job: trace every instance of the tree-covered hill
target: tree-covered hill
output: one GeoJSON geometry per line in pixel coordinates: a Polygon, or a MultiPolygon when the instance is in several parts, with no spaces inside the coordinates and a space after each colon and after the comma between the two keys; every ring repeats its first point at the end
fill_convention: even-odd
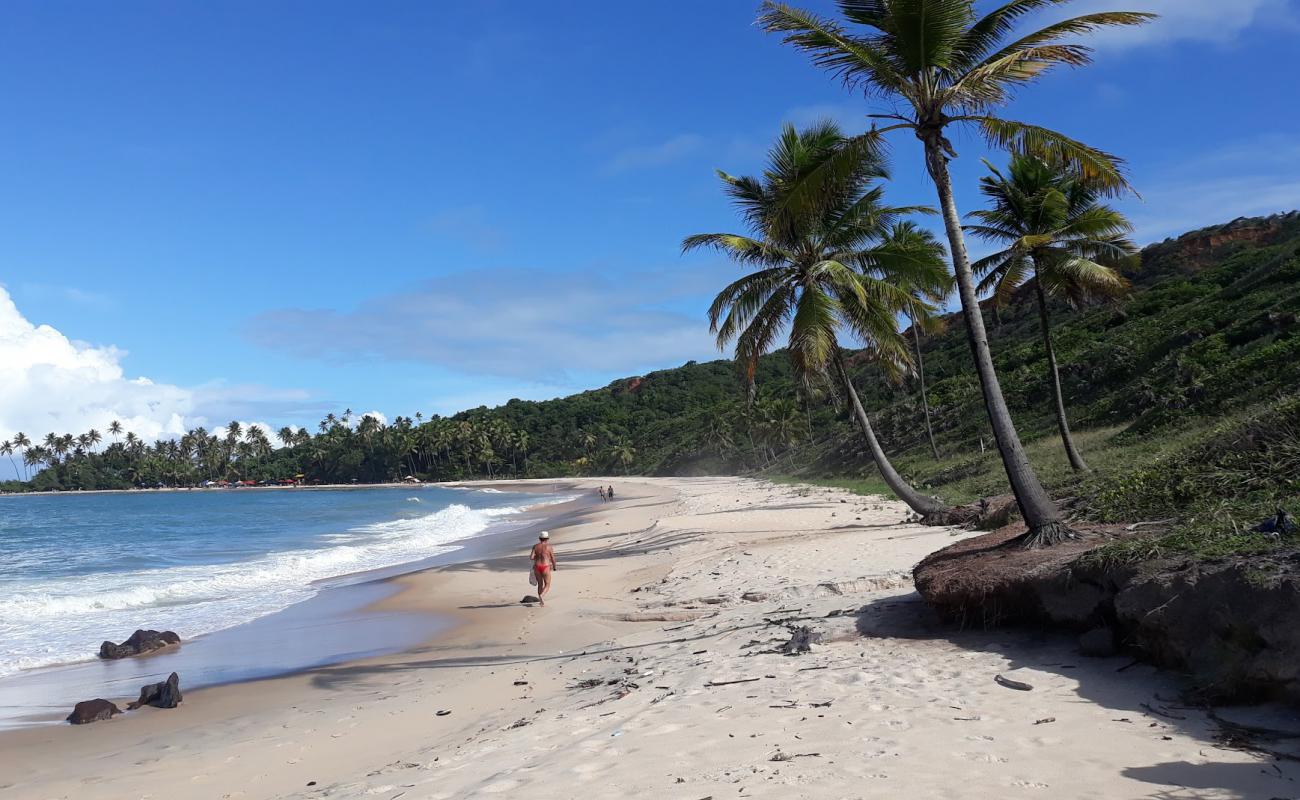
{"type": "MultiPolygon", "coordinates": [[[[1121,301],[1078,309],[1053,308],[1053,331],[1069,411],[1082,450],[1097,472],[1079,479],[1067,467],[1054,427],[1038,321],[1030,293],[1022,292],[995,315],[988,310],[990,337],[1004,391],[1031,456],[1050,488],[1080,511],[1103,519],[1163,513],[1161,504],[1202,503],[1189,497],[1207,486],[1161,489],[1163,500],[1152,501],[1152,474],[1166,475],[1222,475],[1214,493],[1258,505],[1298,493],[1294,480],[1270,467],[1255,475],[1242,465],[1276,463],[1290,442],[1300,449],[1296,390],[1300,380],[1300,212],[1210,227],[1147,247],[1127,274],[1133,292],[1121,301]],[[1236,467],[1209,466],[1226,448],[1231,441],[1236,467]]],[[[412,474],[432,480],[515,475],[546,476],[606,473],[689,474],[752,472],[871,481],[875,469],[837,398],[827,388],[798,386],[782,351],[760,359],[752,399],[732,361],[690,362],[559,399],[474,409],[446,418],[399,417],[391,425],[330,415],[314,433],[283,429],[279,449],[257,431],[219,438],[199,429],[178,441],[147,444],[131,437],[99,448],[100,435],[55,436],[7,449],[35,474],[31,483],[6,488],[108,488],[138,485],[190,485],[216,479],[276,480],[303,474],[308,482],[384,481],[412,474]]],[[[940,461],[930,453],[916,378],[900,386],[887,383],[860,354],[850,360],[858,388],[889,454],[909,479],[953,503],[1005,491],[960,317],[951,315],[943,332],[922,339],[927,385],[940,461]]]]}

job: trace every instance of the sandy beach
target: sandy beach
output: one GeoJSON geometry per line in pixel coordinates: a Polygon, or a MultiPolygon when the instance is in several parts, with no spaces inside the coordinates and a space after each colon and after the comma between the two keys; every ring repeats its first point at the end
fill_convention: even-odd
{"type": "Polygon", "coordinates": [[[293,676],[193,691],[178,710],[146,710],[85,727],[49,726],[0,734],[0,795],[9,798],[458,798],[507,794],[531,797],[827,797],[1267,798],[1300,796],[1300,766],[1220,746],[1207,714],[1178,702],[1178,678],[1120,658],[1084,659],[1069,637],[1021,631],[958,631],[938,623],[911,588],[910,569],[920,558],[968,533],[906,524],[903,505],[827,489],[778,486],[737,478],[611,479],[619,499],[570,513],[567,525],[551,528],[560,564],[548,608],[520,606],[527,585],[526,539],[515,556],[448,565],[395,578],[403,589],[375,609],[451,615],[459,624],[433,641],[399,654],[325,667],[293,676]],[[821,636],[808,653],[793,657],[778,650],[800,624],[821,636]],[[1022,692],[994,682],[997,675],[1032,686],[1022,692]]]}

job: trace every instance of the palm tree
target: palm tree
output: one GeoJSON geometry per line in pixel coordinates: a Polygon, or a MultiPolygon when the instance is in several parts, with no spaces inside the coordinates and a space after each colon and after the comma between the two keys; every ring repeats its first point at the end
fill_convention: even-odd
{"type": "Polygon", "coordinates": [[[1073,306],[1094,298],[1113,297],[1123,292],[1129,284],[1111,266],[1136,252],[1136,247],[1127,237],[1133,227],[1121,213],[1099,202],[1098,187],[1034,155],[1021,155],[1011,160],[1008,176],[989,165],[992,174],[981,179],[981,191],[992,207],[970,214],[981,223],[967,226],[967,230],[986,240],[1005,244],[1006,248],[974,263],[974,274],[983,279],[978,288],[982,292],[991,290],[994,307],[1003,306],[1022,283],[1033,281],[1058,427],[1069,462],[1076,471],[1089,470],[1072,439],[1068,424],[1051,334],[1047,295],[1063,295],[1073,306]]]}
{"type": "MultiPolygon", "coordinates": [[[[853,145],[832,122],[821,122],[802,132],[787,124],[769,154],[769,165],[762,179],[718,174],[756,236],[721,233],[697,234],[684,239],[683,250],[712,246],[753,271],[721,290],[708,312],[720,348],[735,340],[737,358],[752,387],[757,361],[788,327],[788,350],[796,371],[804,380],[819,380],[833,372],[849,398],[851,412],[861,428],[881,475],[894,493],[920,515],[933,516],[946,512],[947,506],[914,490],[895,470],[880,445],[851,380],[837,340],[842,328],[866,344],[886,367],[908,363],[907,348],[894,319],[912,298],[903,288],[859,269],[872,265],[880,240],[900,215],[917,209],[886,207],[881,187],[870,184],[886,175],[882,161],[874,149],[853,145]],[[827,166],[841,157],[851,148],[853,168],[835,180],[826,180],[827,166]],[[796,206],[790,199],[798,193],[816,196],[819,202],[796,206]]],[[[891,267],[901,271],[905,265],[897,262],[891,267]]]]}
{"type": "Polygon", "coordinates": [[[277,438],[279,438],[284,447],[291,447],[297,439],[297,435],[293,428],[289,426],[283,426],[277,433],[277,438]]]}
{"type": "MultiPolygon", "coordinates": [[[[860,36],[816,15],[767,0],[758,21],[770,32],[784,34],[784,41],[810,54],[814,63],[840,77],[848,87],[890,100],[891,113],[868,115],[888,123],[861,137],[872,142],[891,130],[909,130],[924,144],[925,166],[937,189],[970,343],[991,425],[1007,475],[1028,529],[1020,543],[1038,547],[1074,537],[1028,461],[1003,396],[993,364],[948,169],[948,161],[957,155],[947,134],[948,125],[972,124],[993,147],[1047,154],[1111,192],[1128,187],[1117,158],[1050,129],[999,117],[994,112],[1009,102],[1014,91],[1059,65],[1077,66],[1089,63],[1092,50],[1068,39],[1105,27],[1142,24],[1155,16],[1148,13],[1102,12],[1066,19],[1007,41],[1024,15],[1069,0],[1008,0],[977,20],[973,0],[836,0],[846,19],[865,30],[860,36]]],[[[810,205],[819,201],[810,191],[790,198],[790,205],[810,205]]],[[[850,173],[850,164],[828,169],[833,173],[850,173]]]]}
{"type": "Polygon", "coordinates": [[[29,463],[26,458],[26,450],[32,446],[32,440],[20,431],[15,433],[12,439],[12,446],[17,450],[22,451],[21,455],[24,466],[24,473],[25,479],[30,479],[30,471],[27,467],[29,463]]]}
{"type": "Polygon", "coordinates": [[[93,450],[94,446],[98,445],[102,440],[102,436],[96,429],[92,428],[85,434],[90,445],[89,449],[93,450]]]}
{"type": "Polygon", "coordinates": [[[878,250],[886,256],[875,266],[886,278],[907,289],[917,299],[909,301],[906,312],[912,333],[915,352],[915,373],[918,379],[928,440],[935,460],[939,461],[940,455],[935,441],[925,379],[924,357],[920,339],[922,328],[928,333],[939,333],[943,328],[943,320],[928,311],[928,304],[941,304],[951,291],[952,281],[945,264],[946,250],[930,231],[921,228],[911,221],[897,222],[883,240],[878,250]],[[891,265],[900,260],[907,267],[903,270],[890,270],[891,265]]]}
{"type": "Polygon", "coordinates": [[[610,455],[613,460],[623,466],[624,470],[624,474],[628,474],[629,469],[634,460],[636,450],[630,443],[623,441],[613,446],[610,451],[610,455]]]}
{"type": "Polygon", "coordinates": [[[108,431],[114,438],[115,444],[117,441],[117,437],[123,432],[123,425],[116,419],[111,421],[107,429],[108,431]]]}
{"type": "Polygon", "coordinates": [[[11,440],[5,440],[0,443],[0,454],[9,457],[14,474],[16,480],[19,474],[17,463],[13,458],[13,453],[16,451],[11,440]]]}

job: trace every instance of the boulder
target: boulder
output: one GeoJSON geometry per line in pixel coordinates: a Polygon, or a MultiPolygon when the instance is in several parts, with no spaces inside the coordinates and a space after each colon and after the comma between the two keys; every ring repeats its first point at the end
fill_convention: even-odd
{"type": "Polygon", "coordinates": [[[135,710],[146,705],[158,708],[174,708],[181,703],[183,698],[179,685],[178,673],[172,672],[166,681],[146,685],[142,687],[138,700],[128,705],[128,710],[135,710]]]}
{"type": "Polygon", "coordinates": [[[1116,647],[1113,633],[1109,627],[1096,627],[1080,635],[1078,639],[1079,652],[1084,656],[1093,657],[1109,657],[1116,654],[1116,647]]]}
{"type": "Polygon", "coordinates": [[[536,596],[530,595],[526,595],[521,599],[520,603],[527,604],[540,603],[540,598],[536,596]]]}
{"type": "Polygon", "coordinates": [[[99,653],[100,658],[110,660],[119,659],[139,655],[180,643],[180,637],[172,631],[136,630],[129,638],[120,644],[115,644],[110,641],[103,641],[99,653]]]}
{"type": "Polygon", "coordinates": [[[95,699],[78,702],[72,712],[66,719],[70,723],[76,725],[85,724],[108,719],[123,712],[116,705],[106,699],[95,699]]]}

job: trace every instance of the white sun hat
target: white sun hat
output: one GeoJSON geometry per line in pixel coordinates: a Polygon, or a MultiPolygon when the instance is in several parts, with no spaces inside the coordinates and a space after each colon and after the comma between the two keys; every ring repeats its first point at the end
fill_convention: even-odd
{"type": "Polygon", "coordinates": [[[548,531],[543,531],[539,534],[539,538],[545,540],[550,538],[550,535],[548,531]]]}

